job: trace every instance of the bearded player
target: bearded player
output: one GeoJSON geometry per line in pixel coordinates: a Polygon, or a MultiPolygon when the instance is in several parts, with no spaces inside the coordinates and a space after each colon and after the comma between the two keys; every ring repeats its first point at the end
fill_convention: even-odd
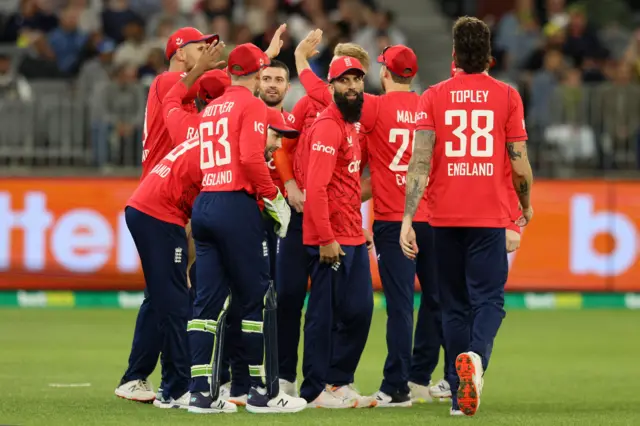
{"type": "MultiPolygon", "coordinates": [[[[279,304],[278,308],[279,352],[281,381],[282,389],[291,395],[297,395],[297,384],[296,380],[301,317],[307,290],[310,257],[303,244],[302,226],[303,222],[304,196],[305,181],[309,154],[307,139],[310,128],[320,113],[326,108],[327,104],[315,100],[305,95],[296,104],[292,111],[294,119],[292,126],[300,131],[300,136],[295,140],[283,140],[283,148],[274,153],[274,161],[286,188],[288,201],[292,208],[292,214],[287,237],[280,240],[276,268],[278,272],[277,288],[279,304]]],[[[333,53],[339,56],[348,56],[357,59],[366,71],[369,65],[369,57],[365,50],[356,45],[348,43],[337,45],[333,53]]],[[[360,396],[352,385],[341,387],[339,393],[330,394],[336,396],[335,405],[350,406],[348,402],[354,398],[359,398],[359,407],[369,405],[370,399],[360,396]]],[[[307,57],[297,49],[296,63],[307,64],[307,57]]],[[[313,47],[307,50],[313,54],[321,38],[318,38],[313,47]]],[[[315,31],[307,37],[315,36],[315,31]]]]}
{"type": "MultiPolygon", "coordinates": [[[[410,84],[417,71],[417,59],[412,50],[404,46],[393,46],[386,49],[378,59],[382,66],[380,75],[386,94],[381,96],[364,95],[364,103],[360,120],[362,132],[367,133],[367,145],[370,155],[371,188],[373,193],[374,213],[374,237],[381,279],[387,303],[388,320],[386,333],[388,354],[384,369],[384,378],[379,391],[375,396],[377,407],[411,407],[411,395],[416,393],[417,383],[410,382],[413,323],[413,302],[415,279],[417,273],[422,289],[421,316],[418,320],[423,329],[421,335],[416,338],[416,345],[424,349],[427,378],[421,384],[428,385],[431,373],[438,363],[441,340],[440,314],[434,272],[431,228],[427,221],[428,215],[425,202],[421,202],[421,208],[416,219],[416,229],[423,249],[415,262],[406,258],[397,244],[400,232],[407,165],[409,160],[413,141],[414,113],[420,96],[410,91],[410,84]]],[[[328,103],[331,97],[324,84],[300,58],[300,80],[311,97],[319,102],[328,103]]],[[[301,43],[297,51],[302,56],[310,57],[316,41],[312,39],[322,34],[317,31],[301,43]]],[[[426,396],[415,395],[415,399],[430,398],[428,387],[424,386],[426,396]]]]}
{"type": "MultiPolygon", "coordinates": [[[[143,128],[142,181],[160,161],[176,146],[172,141],[164,122],[161,103],[165,95],[181,77],[183,73],[192,69],[208,44],[217,44],[218,35],[205,35],[193,27],[186,27],[178,30],[170,36],[167,42],[165,54],[170,64],[168,70],[155,78],[149,90],[143,128]]],[[[140,402],[152,402],[156,397],[148,378],[155,368],[160,355],[162,340],[158,325],[158,318],[151,305],[147,289],[145,289],[145,297],[138,314],[127,368],[115,392],[118,397],[140,402]]],[[[183,108],[194,113],[196,108],[194,100],[199,89],[195,84],[188,96],[184,99],[183,108]]]]}

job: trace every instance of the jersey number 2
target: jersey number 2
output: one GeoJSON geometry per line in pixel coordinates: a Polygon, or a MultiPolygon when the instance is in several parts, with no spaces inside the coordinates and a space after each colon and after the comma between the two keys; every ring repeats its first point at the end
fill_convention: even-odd
{"type": "Polygon", "coordinates": [[[403,157],[410,144],[413,153],[413,145],[415,137],[415,131],[411,132],[409,129],[395,128],[391,128],[389,134],[389,143],[397,143],[398,136],[399,138],[400,136],[401,142],[392,161],[389,165],[389,169],[394,172],[408,172],[408,164],[400,164],[403,157]]]}
{"type": "MultiPolygon", "coordinates": [[[[494,127],[494,112],[491,110],[471,110],[471,128],[473,132],[470,139],[470,153],[471,157],[492,157],[494,148],[492,131],[494,127]],[[479,140],[483,137],[485,147],[481,150],[479,140]],[[485,123],[484,127],[480,127],[480,118],[485,118],[485,123]]],[[[453,131],[453,135],[459,139],[459,148],[454,148],[454,141],[445,141],[445,157],[464,157],[467,153],[467,136],[465,132],[468,126],[468,112],[465,110],[447,110],[445,113],[445,123],[448,127],[454,125],[454,118],[458,118],[458,127],[453,131]]]]}
{"type": "Polygon", "coordinates": [[[200,125],[200,163],[201,169],[208,169],[217,166],[229,165],[231,161],[231,151],[230,144],[228,140],[228,117],[222,117],[215,124],[215,133],[214,131],[214,122],[202,122],[200,125]],[[223,148],[214,149],[214,143],[210,138],[217,137],[217,144],[223,148]]]}

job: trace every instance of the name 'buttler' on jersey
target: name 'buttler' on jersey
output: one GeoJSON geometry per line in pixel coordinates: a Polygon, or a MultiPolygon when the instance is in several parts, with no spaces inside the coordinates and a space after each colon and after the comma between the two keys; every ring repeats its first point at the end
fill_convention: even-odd
{"type": "Polygon", "coordinates": [[[201,114],[201,120],[199,129],[201,141],[201,167],[203,175],[202,192],[245,191],[250,194],[270,199],[276,198],[277,189],[272,180],[264,156],[266,137],[267,106],[248,89],[241,86],[231,86],[226,89],[224,94],[208,105],[201,114]]]}
{"type": "Polygon", "coordinates": [[[491,77],[485,73],[473,74],[459,72],[455,77],[431,87],[421,96],[416,115],[416,130],[435,130],[436,137],[427,198],[431,225],[438,227],[452,226],[505,228],[512,222],[509,189],[505,184],[507,143],[527,140],[522,101],[520,95],[514,88],[491,77]]]}

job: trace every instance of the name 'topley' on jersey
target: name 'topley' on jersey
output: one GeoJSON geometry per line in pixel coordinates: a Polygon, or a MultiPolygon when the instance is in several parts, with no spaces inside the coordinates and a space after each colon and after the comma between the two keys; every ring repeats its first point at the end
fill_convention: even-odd
{"type": "Polygon", "coordinates": [[[436,138],[427,199],[430,213],[430,223],[434,226],[490,227],[505,228],[511,221],[510,199],[505,181],[506,169],[507,143],[528,140],[524,122],[522,101],[516,89],[485,74],[472,74],[458,73],[456,77],[431,87],[422,95],[416,112],[417,130],[435,130],[436,138]]]}

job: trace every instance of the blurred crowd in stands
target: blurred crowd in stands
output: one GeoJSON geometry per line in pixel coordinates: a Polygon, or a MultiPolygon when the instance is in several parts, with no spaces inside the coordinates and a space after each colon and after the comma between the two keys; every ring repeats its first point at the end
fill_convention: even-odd
{"type": "MultiPolygon", "coordinates": [[[[389,11],[376,8],[372,0],[15,0],[4,0],[0,14],[0,97],[29,101],[33,96],[32,85],[37,81],[50,80],[74,81],[70,88],[78,97],[89,100],[90,135],[94,146],[94,160],[99,165],[126,162],[121,156],[109,154],[108,146],[119,143],[118,138],[139,139],[144,113],[146,90],[155,76],[167,69],[164,53],[167,38],[176,29],[185,26],[194,26],[204,32],[218,33],[229,51],[237,44],[252,42],[263,48],[267,47],[275,30],[280,23],[286,22],[288,27],[279,59],[289,66],[294,84],[286,106],[290,109],[304,91],[296,82],[294,51],[297,44],[311,29],[320,28],[324,30],[324,45],[311,65],[319,75],[326,75],[334,46],[340,42],[354,41],[366,48],[373,57],[389,44],[406,43],[406,38],[394,24],[394,15],[389,11]]],[[[380,92],[377,64],[373,61],[373,68],[367,81],[367,91],[380,92]]],[[[125,154],[135,162],[138,152],[125,154]]]]}
{"type": "Polygon", "coordinates": [[[516,0],[514,9],[500,17],[486,16],[485,21],[493,27],[493,52],[498,64],[492,73],[517,86],[525,99],[527,124],[530,136],[530,150],[538,148],[538,162],[571,164],[572,173],[576,168],[619,170],[637,169],[640,162],[638,158],[640,138],[640,28],[627,2],[620,0],[586,0],[567,3],[563,0],[544,0],[538,3],[531,0],[516,0]]]}

